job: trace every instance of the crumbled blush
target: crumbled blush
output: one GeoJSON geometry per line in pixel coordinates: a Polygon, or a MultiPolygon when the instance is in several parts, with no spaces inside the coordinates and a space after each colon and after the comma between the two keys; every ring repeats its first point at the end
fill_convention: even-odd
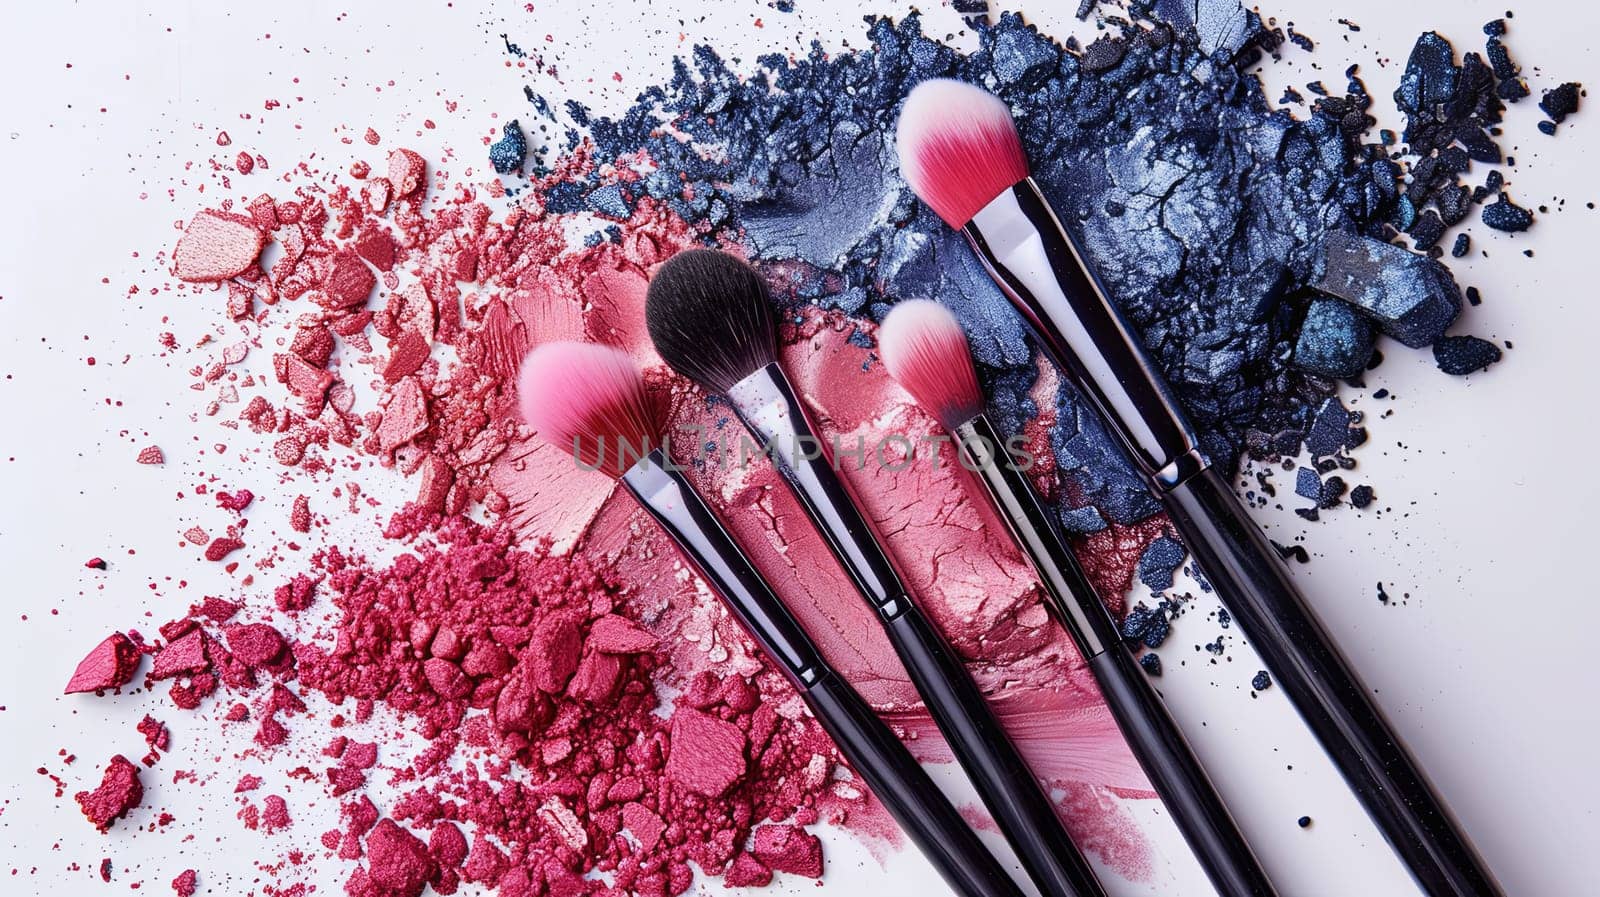
{"type": "Polygon", "coordinates": [[[211,282],[220,281],[243,273],[256,262],[267,239],[253,219],[241,215],[204,209],[192,218],[174,251],[174,274],[182,280],[194,282],[211,282]]]}
{"type": "Polygon", "coordinates": [[[771,883],[773,876],[773,871],[748,853],[739,853],[723,878],[727,885],[735,887],[763,887],[771,883]]]}
{"type": "Polygon", "coordinates": [[[176,897],[193,897],[197,890],[197,872],[193,869],[186,869],[172,880],[171,885],[176,897]]]}
{"type": "Polygon", "coordinates": [[[204,552],[205,558],[210,561],[221,561],[233,552],[244,547],[244,543],[239,539],[228,537],[216,537],[209,543],[204,552]]]}
{"type": "Polygon", "coordinates": [[[263,667],[277,661],[284,652],[285,642],[281,634],[272,626],[261,623],[251,623],[228,627],[225,632],[228,647],[235,658],[250,667],[263,667]]]}
{"type": "Polygon", "coordinates": [[[797,826],[777,824],[759,827],[755,831],[751,853],[770,869],[813,878],[820,878],[823,870],[823,860],[820,839],[797,826]]]}
{"type": "Polygon", "coordinates": [[[165,460],[163,451],[157,446],[151,445],[143,448],[139,451],[136,457],[137,463],[149,465],[158,465],[163,464],[165,460]]]}
{"type": "Polygon", "coordinates": [[[140,805],[144,794],[139,768],[125,757],[119,754],[112,757],[103,774],[101,783],[93,792],[81,791],[74,796],[85,817],[102,832],[108,830],[112,823],[140,805]]]}
{"type": "Polygon", "coordinates": [[[607,614],[594,621],[591,625],[585,644],[590,649],[610,654],[633,654],[651,651],[656,647],[657,641],[653,635],[626,618],[613,614],[607,614]]]}
{"type": "Polygon", "coordinates": [[[681,710],[673,717],[671,748],[667,769],[668,776],[681,785],[700,794],[713,797],[722,794],[746,773],[745,734],[735,725],[692,710],[681,710]]]}
{"type": "Polygon", "coordinates": [[[380,819],[367,837],[365,843],[367,856],[366,887],[347,886],[347,892],[353,897],[419,897],[427,883],[434,875],[437,867],[424,842],[389,818],[380,819]]]}
{"type": "Polygon", "coordinates": [[[66,694],[101,691],[118,688],[128,683],[133,678],[141,656],[138,648],[124,633],[116,632],[105,638],[79,663],[64,690],[66,694]]]}

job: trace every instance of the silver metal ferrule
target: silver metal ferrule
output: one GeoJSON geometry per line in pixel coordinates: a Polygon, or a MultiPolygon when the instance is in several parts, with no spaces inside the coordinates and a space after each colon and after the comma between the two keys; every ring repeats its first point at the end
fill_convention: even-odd
{"type": "Polygon", "coordinates": [[[1035,183],[1027,177],[982,208],[962,230],[996,283],[1034,328],[1048,352],[1079,389],[1093,403],[1137,467],[1158,490],[1167,491],[1209,465],[1198,447],[1198,440],[1180,406],[1136,334],[1113,305],[1035,183]]]}
{"type": "Polygon", "coordinates": [[[727,397],[744,423],[757,438],[860,593],[886,621],[894,619],[911,607],[909,592],[877,534],[832,462],[831,455],[801,404],[790,382],[777,363],[770,363],[729,387],[727,397]]]}

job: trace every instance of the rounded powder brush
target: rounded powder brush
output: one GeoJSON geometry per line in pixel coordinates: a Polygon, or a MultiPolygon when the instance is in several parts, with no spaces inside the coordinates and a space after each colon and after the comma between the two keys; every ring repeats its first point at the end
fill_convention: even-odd
{"type": "Polygon", "coordinates": [[[1044,588],[1046,606],[1067,631],[1094,676],[1121,733],[1220,894],[1265,897],[1276,893],[1205,771],[1147,677],[1121,643],[1119,632],[1050,512],[1028,481],[1027,475],[1007,454],[1000,436],[983,411],[983,398],[964,332],[954,315],[940,303],[911,299],[897,304],[884,319],[878,334],[878,351],[889,374],[949,430],[965,460],[963,466],[975,475],[1015,541],[1029,559],[1044,588]]]}
{"type": "Polygon", "coordinates": [[[1212,586],[1375,823],[1429,897],[1493,897],[1502,891],[1373,698],[1301,595],[1266,538],[1205,454],[1180,404],[1029,173],[1025,152],[1005,102],[977,86],[938,78],[914,87],[904,105],[895,136],[901,170],[915,194],[965,237],[992,279],[1034,330],[1044,348],[1102,421],[1157,496],[1212,586]]]}

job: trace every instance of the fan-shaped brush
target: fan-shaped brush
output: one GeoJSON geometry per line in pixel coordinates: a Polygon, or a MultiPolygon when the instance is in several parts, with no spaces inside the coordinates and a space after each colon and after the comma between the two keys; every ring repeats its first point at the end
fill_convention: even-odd
{"type": "Polygon", "coordinates": [[[1029,173],[1019,135],[1004,103],[976,86],[936,79],[918,85],[905,102],[896,131],[901,170],[915,192],[949,224],[963,233],[996,283],[1035,330],[1059,366],[1094,407],[1156,493],[1211,584],[1375,822],[1430,896],[1484,897],[1501,893],[1488,871],[1355,672],[1313,614],[1270,545],[1200,448],[1198,437],[1137,336],[1107,296],[1029,173]]]}
{"type": "Polygon", "coordinates": [[[522,416],[542,438],[561,448],[573,447],[575,464],[615,476],[656,520],[776,666],[785,673],[852,766],[956,892],[964,897],[1021,897],[1021,892],[894,733],[875,715],[865,700],[828,666],[821,653],[690,484],[666,456],[657,419],[640,373],[626,354],[614,348],[565,341],[542,346],[526,357],[518,378],[518,398],[522,416]]]}
{"type": "Polygon", "coordinates": [[[963,466],[975,474],[1017,544],[1029,558],[1045,589],[1046,605],[1065,628],[1089,666],[1124,737],[1220,894],[1265,897],[1276,894],[1203,768],[1141,668],[1121,645],[1118,630],[1046,506],[1005,450],[997,431],[983,412],[983,399],[965,336],[955,316],[939,303],[923,300],[907,300],[896,305],[885,318],[878,333],[878,351],[891,376],[950,431],[964,459],[963,466]]]}

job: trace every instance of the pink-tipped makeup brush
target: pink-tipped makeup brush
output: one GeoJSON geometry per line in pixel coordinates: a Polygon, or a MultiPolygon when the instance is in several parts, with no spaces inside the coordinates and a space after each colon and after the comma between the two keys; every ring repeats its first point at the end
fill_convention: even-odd
{"type": "Polygon", "coordinates": [[[641,375],[627,354],[614,348],[575,342],[542,345],[528,356],[519,372],[518,395],[522,416],[546,442],[572,450],[575,468],[597,469],[620,481],[670,537],[769,658],[792,683],[853,768],[960,897],[1021,897],[1020,890],[894,733],[876,715],[859,693],[829,667],[818,649],[680,471],[672,465],[641,375]]]}
{"type": "Polygon", "coordinates": [[[1202,766],[1146,676],[1123,646],[1116,626],[1051,515],[1021,469],[1011,461],[998,432],[983,410],[984,402],[964,332],[953,314],[938,302],[909,299],[894,306],[878,332],[878,351],[891,376],[950,432],[964,458],[963,466],[981,482],[994,506],[1039,575],[1048,607],[1070,636],[1089,667],[1126,741],[1220,894],[1232,897],[1267,897],[1276,893],[1202,766]]]}
{"type": "Polygon", "coordinates": [[[1034,181],[1010,111],[1000,99],[973,85],[937,78],[918,85],[906,100],[896,131],[900,168],[913,190],[949,224],[964,235],[997,285],[1034,329],[1044,347],[1098,413],[1157,496],[1220,597],[1362,803],[1427,894],[1439,897],[1500,895],[1493,878],[1349,664],[1313,614],[1269,544],[1200,447],[1194,430],[1137,336],[1109,298],[1034,181]]]}

